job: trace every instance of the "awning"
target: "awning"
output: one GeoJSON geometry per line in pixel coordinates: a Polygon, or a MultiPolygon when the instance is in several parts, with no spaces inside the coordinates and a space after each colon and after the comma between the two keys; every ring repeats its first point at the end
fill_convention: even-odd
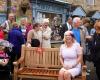
{"type": "Polygon", "coordinates": [[[100,12],[98,11],[91,17],[95,19],[100,19],[100,12]]]}
{"type": "Polygon", "coordinates": [[[72,12],[72,16],[78,16],[83,17],[81,16],[86,16],[86,14],[84,10],[80,7],[78,7],[72,12]]]}

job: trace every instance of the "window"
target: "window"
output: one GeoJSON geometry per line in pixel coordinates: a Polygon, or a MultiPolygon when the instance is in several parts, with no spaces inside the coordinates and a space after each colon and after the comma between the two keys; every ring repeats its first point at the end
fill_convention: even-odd
{"type": "Polygon", "coordinates": [[[54,0],[56,1],[66,3],[66,0],[54,0]]]}
{"type": "Polygon", "coordinates": [[[88,6],[89,5],[94,5],[95,4],[95,0],[86,0],[88,6]]]}

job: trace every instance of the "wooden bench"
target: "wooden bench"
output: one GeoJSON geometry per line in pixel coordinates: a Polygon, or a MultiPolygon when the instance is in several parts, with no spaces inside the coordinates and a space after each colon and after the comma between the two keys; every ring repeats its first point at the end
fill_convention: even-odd
{"type": "MultiPolygon", "coordinates": [[[[36,47],[25,47],[25,45],[23,45],[22,48],[22,52],[21,57],[18,61],[14,62],[14,80],[17,80],[19,76],[20,80],[24,78],[33,78],[41,80],[42,78],[42,80],[46,79],[51,80],[55,79],[58,80],[59,70],[62,66],[61,66],[59,58],[59,48],[43,48],[43,52],[42,53],[38,52],[36,47]],[[20,69],[19,67],[20,64],[20,69]]],[[[85,67],[83,68],[82,69],[82,76],[79,76],[72,80],[86,80],[86,67],[85,67]]]]}

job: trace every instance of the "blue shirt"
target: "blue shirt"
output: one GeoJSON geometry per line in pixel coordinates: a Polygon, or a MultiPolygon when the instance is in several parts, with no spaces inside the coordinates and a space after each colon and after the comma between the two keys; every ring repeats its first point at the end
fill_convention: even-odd
{"type": "Polygon", "coordinates": [[[72,31],[74,35],[77,42],[80,43],[81,43],[80,30],[80,29],[73,28],[72,31]]]}

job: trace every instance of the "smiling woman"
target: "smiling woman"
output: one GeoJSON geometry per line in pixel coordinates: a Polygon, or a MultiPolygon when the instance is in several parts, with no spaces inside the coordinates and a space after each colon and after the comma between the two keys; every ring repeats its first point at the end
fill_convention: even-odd
{"type": "Polygon", "coordinates": [[[71,78],[73,78],[78,75],[79,75],[81,71],[81,67],[82,53],[82,48],[81,48],[79,43],[75,41],[74,35],[73,35],[72,31],[66,31],[64,34],[64,44],[61,45],[60,50],[60,55],[59,53],[60,57],[60,61],[63,67],[60,69],[59,74],[59,80],[71,80],[71,78]]]}
{"type": "Polygon", "coordinates": [[[72,31],[66,31],[64,34],[64,39],[63,39],[65,43],[68,42],[69,44],[68,39],[70,42],[74,42],[75,40],[75,39],[74,35],[72,31]]]}

